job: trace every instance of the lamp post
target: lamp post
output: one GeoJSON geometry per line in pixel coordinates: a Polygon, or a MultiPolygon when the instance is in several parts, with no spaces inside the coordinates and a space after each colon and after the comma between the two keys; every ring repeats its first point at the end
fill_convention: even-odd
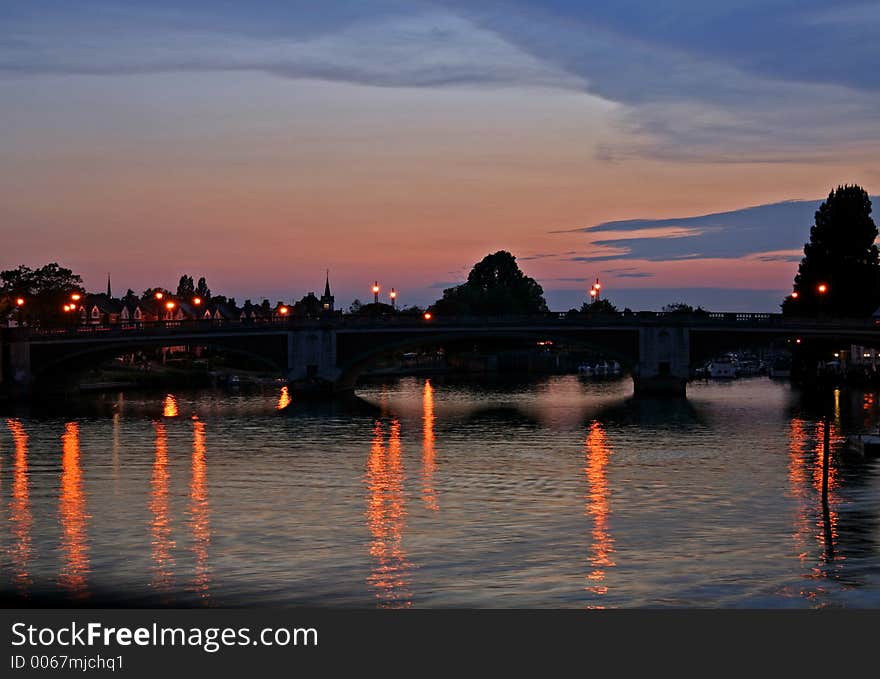
{"type": "Polygon", "coordinates": [[[825,283],[820,283],[817,287],[818,296],[818,300],[817,309],[820,313],[823,309],[823,300],[829,290],[829,286],[825,283]]]}
{"type": "Polygon", "coordinates": [[[391,303],[392,309],[396,309],[396,305],[397,291],[393,288],[392,288],[389,294],[391,301],[391,303]]]}
{"type": "Polygon", "coordinates": [[[165,295],[160,291],[156,291],[154,294],[154,298],[156,301],[156,307],[157,311],[156,316],[156,321],[159,322],[162,320],[161,302],[165,295]]]}
{"type": "Polygon", "coordinates": [[[372,291],[374,295],[374,303],[378,306],[379,298],[380,287],[377,280],[376,282],[375,280],[373,287],[372,286],[372,291]]]}
{"type": "Polygon", "coordinates": [[[25,305],[25,299],[22,297],[18,297],[15,299],[16,311],[16,325],[23,325],[23,309],[25,305]]]}

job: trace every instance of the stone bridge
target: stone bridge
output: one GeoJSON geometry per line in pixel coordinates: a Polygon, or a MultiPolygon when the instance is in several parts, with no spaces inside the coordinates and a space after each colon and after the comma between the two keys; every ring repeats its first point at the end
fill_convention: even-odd
{"type": "Polygon", "coordinates": [[[294,383],[318,383],[338,392],[352,391],[358,376],[384,354],[420,347],[441,347],[452,342],[508,339],[549,340],[575,348],[591,349],[618,361],[632,373],[636,393],[660,392],[683,395],[692,366],[723,351],[750,345],[764,345],[776,339],[814,338],[872,346],[880,345],[880,328],[873,320],[793,319],[774,314],[715,313],[692,315],[641,312],[603,315],[571,315],[552,313],[535,316],[425,318],[401,315],[378,317],[341,316],[261,322],[184,321],[123,326],[75,326],[64,328],[0,328],[0,382],[7,391],[25,393],[40,382],[93,365],[109,357],[149,348],[184,345],[216,347],[257,360],[294,383]]]}

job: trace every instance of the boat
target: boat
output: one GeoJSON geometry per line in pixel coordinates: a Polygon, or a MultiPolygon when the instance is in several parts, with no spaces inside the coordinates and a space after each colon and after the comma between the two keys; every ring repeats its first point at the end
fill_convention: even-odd
{"type": "Polygon", "coordinates": [[[857,435],[850,435],[847,439],[847,450],[865,457],[875,457],[880,456],[880,435],[876,434],[859,434],[857,435]]]}
{"type": "Polygon", "coordinates": [[[779,358],[774,360],[769,369],[769,376],[772,378],[787,378],[791,376],[791,358],[779,358]]]}
{"type": "Polygon", "coordinates": [[[731,379],[736,377],[736,367],[732,360],[728,357],[724,357],[712,361],[709,366],[709,374],[711,378],[718,379],[731,379]]]}

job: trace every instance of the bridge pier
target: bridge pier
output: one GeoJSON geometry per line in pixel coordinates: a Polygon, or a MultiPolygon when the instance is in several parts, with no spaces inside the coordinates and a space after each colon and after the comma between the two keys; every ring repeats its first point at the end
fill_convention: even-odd
{"type": "Polygon", "coordinates": [[[304,330],[291,331],[287,333],[288,351],[288,382],[293,390],[305,395],[313,395],[322,397],[353,390],[353,384],[349,390],[339,383],[340,371],[337,365],[337,334],[333,328],[311,328],[304,330]]]}
{"type": "Polygon", "coordinates": [[[13,342],[9,344],[10,368],[10,374],[6,376],[9,381],[17,385],[28,386],[32,380],[30,353],[30,344],[27,342],[13,342]]]}
{"type": "Polygon", "coordinates": [[[31,391],[32,381],[30,344],[26,342],[6,342],[0,345],[0,397],[19,397],[28,395],[31,391]]]}
{"type": "Polygon", "coordinates": [[[688,329],[683,327],[652,327],[639,328],[639,362],[637,370],[633,376],[634,384],[634,392],[636,396],[650,396],[685,397],[687,383],[690,373],[690,341],[688,329]]]}

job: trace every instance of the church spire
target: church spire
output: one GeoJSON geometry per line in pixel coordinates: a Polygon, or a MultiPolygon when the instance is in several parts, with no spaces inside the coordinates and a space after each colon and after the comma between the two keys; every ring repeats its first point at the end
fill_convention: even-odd
{"type": "Polygon", "coordinates": [[[108,298],[112,298],[111,287],[110,274],[108,271],[107,285],[107,289],[106,293],[108,298]]]}
{"type": "Polygon", "coordinates": [[[329,268],[326,272],[325,287],[324,293],[320,301],[324,311],[334,311],[335,307],[335,300],[331,292],[329,280],[329,268]]]}

